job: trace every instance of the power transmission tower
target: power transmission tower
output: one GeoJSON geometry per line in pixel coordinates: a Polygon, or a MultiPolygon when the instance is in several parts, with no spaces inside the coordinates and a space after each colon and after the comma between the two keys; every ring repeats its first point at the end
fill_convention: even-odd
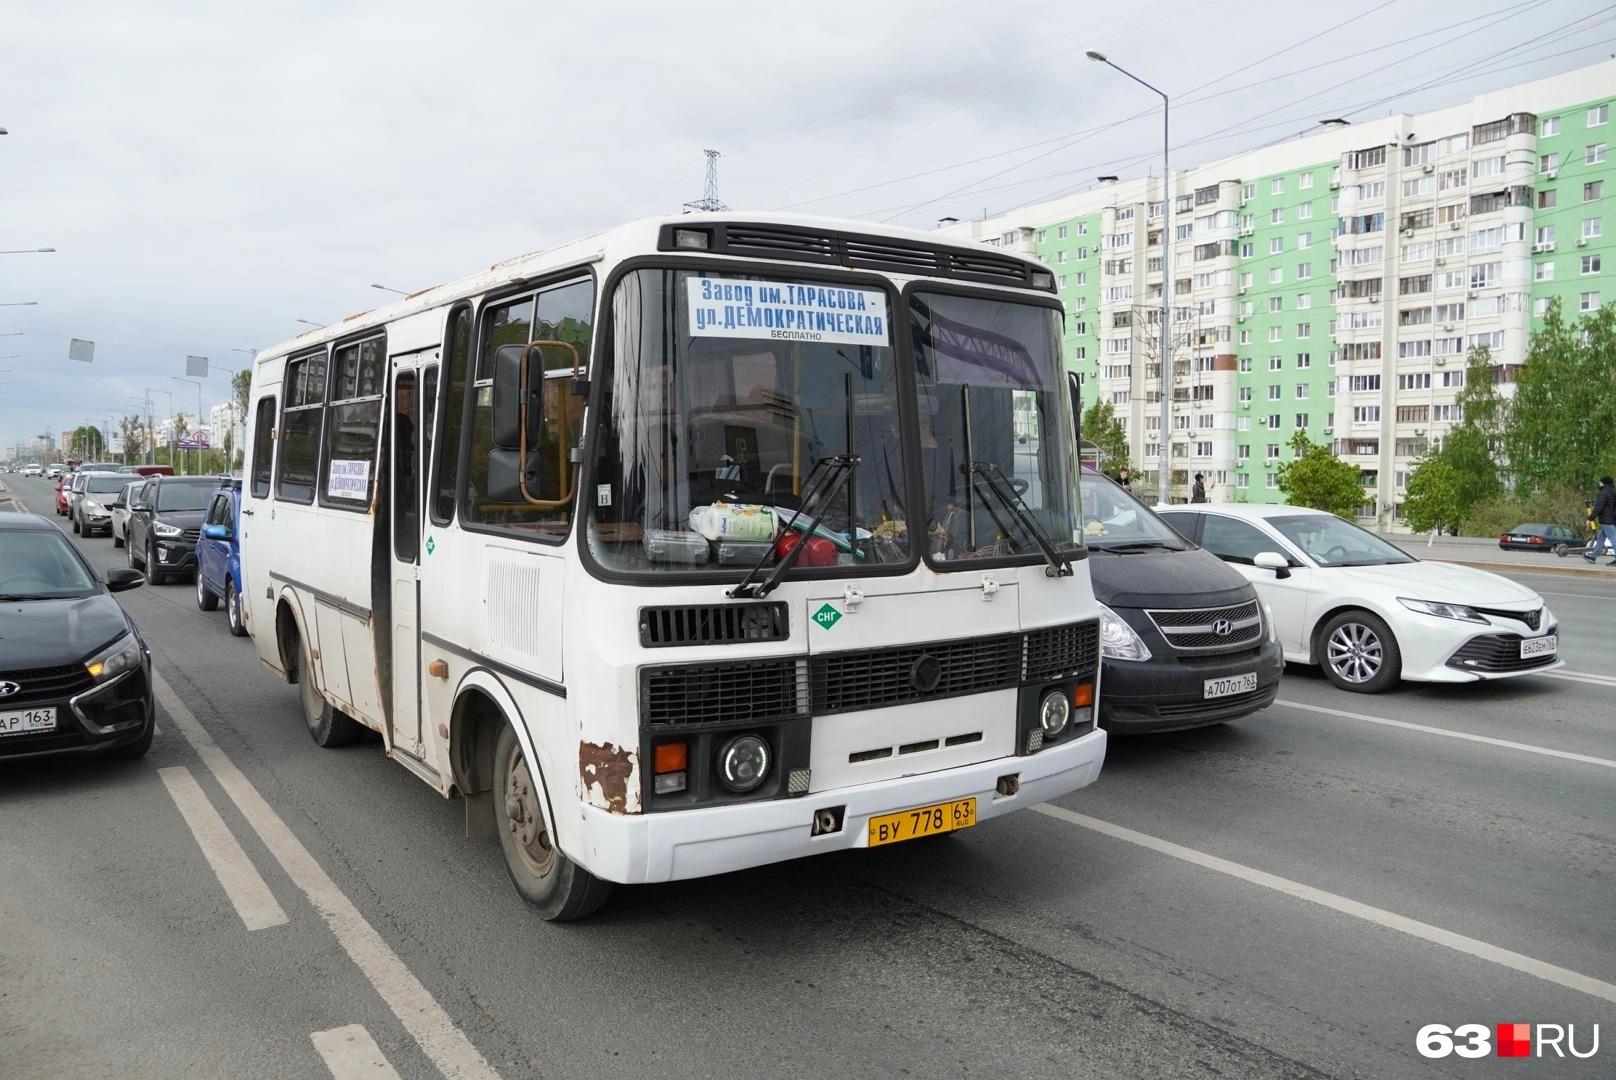
{"type": "Polygon", "coordinates": [[[721,155],[717,149],[705,149],[706,163],[705,180],[703,196],[700,200],[683,203],[684,212],[721,212],[731,209],[719,199],[717,193],[717,162],[721,155]]]}

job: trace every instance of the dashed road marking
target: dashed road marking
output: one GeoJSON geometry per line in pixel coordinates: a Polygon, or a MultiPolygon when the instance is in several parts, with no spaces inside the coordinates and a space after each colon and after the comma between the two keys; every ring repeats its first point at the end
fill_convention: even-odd
{"type": "Polygon", "coordinates": [[[258,930],[288,923],[288,918],[270,890],[188,768],[177,766],[158,769],[159,775],[228,897],[248,930],[258,930]]]}
{"type": "Polygon", "coordinates": [[[1381,725],[1482,744],[1608,768],[1616,769],[1616,760],[1609,759],[1437,727],[1281,699],[1275,705],[1309,711],[1381,725]]]}
{"type": "Polygon", "coordinates": [[[154,686],[158,701],[289,877],[303,891],[353,961],[430,1060],[448,1080],[497,1080],[498,1075],[421,983],[318,863],[236,765],[217,745],[162,675],[153,671],[154,686]]]}
{"type": "Polygon", "coordinates": [[[1132,844],[1395,931],[1616,1004],[1616,985],[1473,938],[1385,910],[1096,818],[1047,803],[1032,807],[1037,813],[1132,844]]]}
{"type": "Polygon", "coordinates": [[[311,1034],[311,1040],[324,1061],[334,1080],[399,1080],[399,1076],[363,1025],[355,1024],[311,1034]]]}

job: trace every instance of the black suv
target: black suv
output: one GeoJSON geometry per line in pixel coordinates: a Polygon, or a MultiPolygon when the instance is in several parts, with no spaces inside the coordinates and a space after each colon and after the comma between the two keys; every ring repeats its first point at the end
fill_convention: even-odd
{"type": "Polygon", "coordinates": [[[0,513],[0,760],[100,750],[116,757],[138,757],[150,749],[154,715],[150,653],[133,623],[110,594],[142,584],[141,574],[124,568],[108,570],[104,582],[56,526],[36,514],[0,513]]]}
{"type": "Polygon", "coordinates": [[[1173,730],[1231,721],[1273,703],[1283,669],[1283,656],[1270,617],[1250,583],[1216,557],[1182,537],[1130,493],[1101,474],[1086,468],[1081,479],[1084,530],[1093,591],[1101,606],[1102,675],[1099,723],[1114,733],[1173,730]]]}
{"type": "Polygon", "coordinates": [[[205,514],[214,494],[229,482],[228,478],[156,476],[135,490],[126,525],[127,562],[131,568],[144,569],[147,582],[157,585],[172,577],[190,577],[196,570],[196,548],[205,514]]]}

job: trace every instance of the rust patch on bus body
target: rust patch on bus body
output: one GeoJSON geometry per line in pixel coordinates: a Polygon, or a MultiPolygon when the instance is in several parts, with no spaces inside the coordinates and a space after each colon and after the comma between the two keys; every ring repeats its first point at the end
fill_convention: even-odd
{"type": "Polygon", "coordinates": [[[636,755],[634,751],[622,748],[612,743],[598,744],[582,741],[579,756],[580,774],[585,796],[591,803],[616,814],[629,813],[630,782],[635,771],[636,755]],[[598,786],[599,794],[594,791],[598,786]]]}

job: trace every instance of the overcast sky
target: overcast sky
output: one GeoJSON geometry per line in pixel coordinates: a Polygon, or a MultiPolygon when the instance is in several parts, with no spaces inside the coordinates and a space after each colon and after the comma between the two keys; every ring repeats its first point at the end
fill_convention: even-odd
{"type": "MultiPolygon", "coordinates": [[[[1117,124],[1155,104],[1149,92],[1083,57],[1094,46],[1174,96],[1175,168],[1291,136],[1326,115],[1362,119],[1459,103],[1473,94],[1597,61],[1616,50],[1616,13],[1598,0],[1351,0],[1329,5],[1280,0],[1146,0],[1130,5],[1018,0],[822,0],[816,4],[474,3],[418,11],[411,3],[224,4],[13,0],[0,53],[0,249],[56,246],[57,254],[0,255],[0,303],[35,300],[38,307],[0,307],[1,355],[0,446],[78,425],[94,412],[120,413],[148,387],[173,392],[174,409],[196,410],[196,387],[174,381],[189,354],[210,356],[216,368],[246,366],[241,348],[265,347],[297,334],[299,317],[325,323],[386,301],[371,281],[410,290],[472,273],[495,261],[642,216],[669,213],[702,194],[703,146],[721,149],[720,196],[736,209],[795,209],[927,227],[945,213],[965,217],[1082,189],[1099,173],[1143,174],[1159,153],[1159,113],[1117,124]],[[92,366],[67,359],[70,336],[97,342],[92,366]]],[[[206,381],[204,408],[228,394],[222,373],[206,381]]]]}

